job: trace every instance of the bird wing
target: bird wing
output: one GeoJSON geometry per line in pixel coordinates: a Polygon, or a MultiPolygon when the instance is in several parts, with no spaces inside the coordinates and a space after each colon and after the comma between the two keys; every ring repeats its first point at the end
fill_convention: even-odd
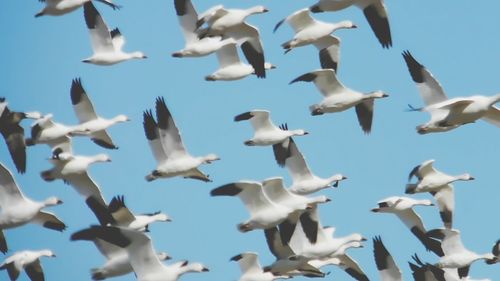
{"type": "Polygon", "coordinates": [[[430,72],[413,57],[409,51],[404,51],[403,56],[407,65],[408,69],[413,80],[417,85],[420,94],[424,102],[427,106],[438,103],[444,101],[448,99],[445,94],[439,82],[434,78],[430,72]]]}
{"type": "Polygon", "coordinates": [[[101,131],[96,131],[91,133],[91,140],[98,145],[105,148],[110,149],[115,149],[119,148],[113,143],[113,141],[110,136],[106,130],[99,130],[101,131]]]}
{"type": "Polygon", "coordinates": [[[500,109],[494,106],[491,106],[486,113],[482,118],[486,121],[498,127],[500,127],[500,109]]]}
{"type": "Polygon", "coordinates": [[[147,110],[143,112],[143,125],[146,137],[148,140],[149,145],[153,155],[158,164],[164,163],[167,159],[167,155],[162,145],[159,133],[158,126],[157,122],[155,121],[153,116],[151,110],[147,110]]]}
{"type": "Polygon", "coordinates": [[[402,281],[402,274],[400,270],[396,264],[395,264],[394,260],[384,245],[380,237],[376,237],[373,239],[374,247],[374,256],[377,267],[382,280],[387,281],[397,281],[395,280],[402,281]]]}
{"type": "Polygon", "coordinates": [[[434,170],[433,163],[436,161],[433,159],[429,160],[428,160],[421,164],[418,169],[419,179],[429,175],[433,173],[437,173],[436,172],[435,168],[434,170]]]}
{"type": "Polygon", "coordinates": [[[172,116],[169,110],[166,105],[163,97],[158,97],[156,100],[156,112],[158,123],[158,130],[162,146],[166,154],[167,158],[174,157],[182,156],[187,154],[187,152],[182,141],[180,132],[176,125],[172,116]]]}
{"type": "Polygon", "coordinates": [[[196,32],[197,28],[198,15],[193,5],[191,0],[175,0],[174,4],[179,23],[181,26],[182,31],[187,45],[198,41],[198,36],[196,32]]]}
{"type": "Polygon", "coordinates": [[[265,235],[267,244],[271,253],[275,256],[277,260],[284,259],[285,259],[291,256],[294,256],[295,254],[288,244],[283,245],[280,234],[277,227],[273,227],[264,230],[265,235]]]}
{"type": "Polygon", "coordinates": [[[250,120],[251,124],[255,131],[266,130],[275,130],[276,126],[272,123],[270,119],[270,115],[269,111],[263,110],[252,110],[254,111],[245,112],[234,117],[234,119],[236,122],[244,120],[250,120]]]}
{"type": "Polygon", "coordinates": [[[2,270],[6,269],[8,273],[10,280],[17,280],[17,279],[19,276],[20,272],[18,268],[17,269],[13,260],[12,262],[6,263],[3,264],[0,268],[0,270],[2,270]]]}
{"type": "Polygon", "coordinates": [[[72,102],[73,108],[76,114],[80,124],[93,120],[97,119],[98,117],[95,111],[92,103],[85,91],[81,83],[81,78],[77,78],[73,79],[70,91],[71,100],[72,102]]]}
{"type": "Polygon", "coordinates": [[[115,50],[110,32],[108,27],[99,13],[91,1],[87,1],[84,5],[84,15],[86,24],[90,35],[92,47],[95,53],[103,53],[114,52],[115,50]]]}
{"type": "Polygon", "coordinates": [[[3,232],[4,231],[0,229],[0,253],[1,251],[4,255],[8,250],[7,242],[5,236],[3,232]]]}
{"type": "Polygon", "coordinates": [[[212,190],[211,193],[212,196],[232,196],[237,195],[241,199],[248,211],[252,214],[258,213],[270,206],[274,203],[267,197],[263,191],[262,186],[260,182],[248,181],[241,181],[224,185],[212,190]]]}
{"type": "Polygon", "coordinates": [[[356,105],[355,108],[358,119],[358,121],[361,127],[365,134],[369,134],[371,131],[373,116],[374,103],[374,99],[368,99],[356,105]]]}
{"type": "Polygon", "coordinates": [[[378,1],[371,1],[372,3],[364,8],[363,11],[373,31],[381,44],[384,48],[388,48],[392,46],[392,41],[390,27],[388,19],[387,11],[383,0],[378,1]]]}
{"type": "Polygon", "coordinates": [[[38,224],[43,226],[43,227],[59,231],[62,231],[66,229],[66,225],[54,214],[49,212],[41,211],[39,211],[32,221],[38,224]]]}
{"type": "Polygon", "coordinates": [[[452,220],[454,208],[454,196],[453,187],[449,184],[444,187],[439,189],[439,191],[431,193],[437,201],[439,207],[440,213],[441,218],[446,228],[452,228],[452,220]]]}
{"type": "Polygon", "coordinates": [[[311,72],[307,73],[296,78],[289,83],[291,84],[300,81],[309,82],[313,82],[317,88],[324,97],[328,97],[332,95],[340,93],[345,87],[338,81],[334,69],[321,69],[311,72]]]}
{"type": "Polygon", "coordinates": [[[4,135],[5,139],[9,152],[18,172],[22,174],[26,171],[26,147],[24,135],[24,129],[18,124],[10,126],[8,134],[4,135]]]}
{"type": "MultiPolygon", "coordinates": [[[[297,33],[309,26],[314,24],[315,20],[311,17],[309,10],[309,9],[305,8],[307,9],[302,9],[296,12],[289,16],[285,19],[287,23],[289,23],[293,30],[297,33]]],[[[275,29],[277,28],[276,26],[275,29]]]]}
{"type": "Polygon", "coordinates": [[[317,40],[312,44],[318,49],[319,53],[319,58],[322,69],[332,69],[337,73],[337,69],[340,59],[340,39],[335,36],[331,35],[327,36],[321,38],[321,39],[317,40]]]}
{"type": "Polygon", "coordinates": [[[240,63],[240,59],[237,52],[236,43],[232,42],[228,42],[220,47],[216,52],[216,56],[217,56],[220,67],[221,68],[240,63]]]}
{"type": "Polygon", "coordinates": [[[94,239],[94,243],[97,248],[102,255],[106,257],[107,260],[109,260],[116,256],[120,255],[125,254],[125,250],[117,246],[99,238],[94,239]]]}
{"type": "Polygon", "coordinates": [[[237,260],[241,270],[242,274],[258,273],[262,272],[262,269],[260,264],[259,263],[257,254],[253,253],[243,253],[232,259],[234,259],[240,257],[242,257],[241,258],[237,260]]]}
{"type": "Polygon", "coordinates": [[[462,252],[467,251],[463,245],[460,237],[460,233],[456,230],[444,229],[440,229],[434,229],[427,232],[426,236],[435,238],[442,239],[442,248],[445,255],[451,255],[462,252]]]}
{"type": "Polygon", "coordinates": [[[356,261],[346,254],[345,254],[338,257],[340,261],[340,267],[347,273],[355,279],[359,281],[367,281],[369,280],[367,276],[356,261]]]}
{"type": "Polygon", "coordinates": [[[285,165],[288,169],[291,176],[294,182],[312,178],[312,173],[309,168],[302,153],[299,150],[293,139],[289,137],[289,148],[288,146],[290,156],[285,160],[285,165]]]}
{"type": "Polygon", "coordinates": [[[397,212],[396,214],[409,229],[413,229],[411,228],[416,227],[425,234],[425,230],[423,222],[420,216],[412,209],[408,209],[402,212],[397,212]]]}
{"type": "Polygon", "coordinates": [[[11,204],[16,203],[20,200],[26,200],[22,192],[15,181],[12,174],[4,165],[0,163],[0,207],[7,206],[11,204]]]}
{"type": "Polygon", "coordinates": [[[92,196],[100,203],[106,205],[104,198],[102,197],[102,193],[100,189],[87,172],[80,174],[72,174],[65,176],[64,180],[68,182],[72,186],[74,187],[79,194],[86,198],[92,196]]]}
{"type": "Polygon", "coordinates": [[[126,41],[125,42],[125,37],[123,36],[118,28],[116,28],[112,30],[111,29],[110,34],[113,46],[116,51],[121,51],[126,41]]]}
{"type": "Polygon", "coordinates": [[[249,63],[254,69],[255,73],[259,78],[263,78],[266,76],[265,71],[265,61],[264,52],[262,44],[260,37],[259,30],[254,26],[250,25],[246,23],[243,23],[229,29],[225,34],[235,39],[239,44],[241,41],[241,48],[246,58],[249,63]]]}
{"type": "Polygon", "coordinates": [[[40,263],[40,261],[41,260],[37,259],[35,261],[29,264],[25,267],[26,274],[27,274],[31,281],[43,281],[45,280],[44,275],[44,273],[40,263]]]}
{"type": "Polygon", "coordinates": [[[127,226],[131,223],[136,220],[136,219],[133,213],[129,210],[124,201],[124,196],[114,196],[109,204],[108,208],[116,222],[117,222],[119,226],[127,226]]]}

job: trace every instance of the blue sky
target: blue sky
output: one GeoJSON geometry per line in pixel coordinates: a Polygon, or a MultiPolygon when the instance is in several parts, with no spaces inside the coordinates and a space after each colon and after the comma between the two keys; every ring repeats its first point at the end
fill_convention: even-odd
{"type": "MultiPolygon", "coordinates": [[[[321,192],[334,200],[320,208],[322,224],[336,226],[338,236],[358,232],[369,238],[380,235],[402,270],[406,280],[412,280],[407,262],[414,253],[433,264],[438,258],[428,253],[395,216],[368,212],[379,200],[392,195],[403,195],[408,172],[416,165],[427,159],[436,159],[435,167],[450,174],[471,173],[476,181],[456,184],[455,228],[460,229],[465,246],[478,253],[489,252],[500,233],[497,215],[500,192],[498,187],[499,129],[482,121],[445,133],[419,136],[414,128],[430,118],[424,113],[405,113],[407,103],[420,107],[423,103],[400,55],[403,50],[409,49],[417,60],[428,68],[441,83],[450,98],[475,94],[493,95],[499,91],[498,67],[500,42],[496,27],[500,25],[498,1],[405,1],[387,1],[394,45],[390,50],[382,49],[359,9],[352,8],[339,12],[316,15],[318,19],[334,22],[350,19],[360,28],[336,33],[342,40],[339,78],[347,87],[366,92],[379,89],[389,94],[389,98],[376,101],[372,134],[366,137],[359,127],[353,111],[311,117],[307,107],[322,98],[313,85],[304,83],[287,85],[293,78],[320,67],[316,49],[312,47],[299,48],[285,55],[279,45],[292,37],[291,27],[284,25],[273,35],[274,24],[294,11],[310,5],[315,1],[224,1],[227,8],[242,8],[262,4],[269,8],[269,13],[252,17],[249,22],[259,27],[262,34],[267,60],[278,66],[265,80],[253,77],[233,82],[206,82],[202,78],[218,68],[215,56],[193,59],[174,59],[169,54],[182,48],[184,43],[172,1],[116,1],[124,7],[117,12],[97,2],[96,6],[110,27],[119,27],[127,42],[124,48],[128,51],[142,50],[149,58],[145,60],[127,62],[108,67],[90,65],[80,62],[92,53],[82,9],[60,17],[32,17],[44,6],[36,1],[6,1],[0,11],[0,32],[3,36],[0,52],[2,67],[0,78],[0,95],[6,97],[12,110],[33,110],[54,114],[55,120],[67,124],[76,124],[77,120],[70,103],[69,88],[73,78],[80,77],[99,114],[107,118],[124,113],[133,121],[110,128],[110,133],[120,149],[112,151],[102,149],[84,138],[74,140],[74,149],[77,154],[90,155],[104,152],[111,156],[113,162],[93,165],[90,172],[108,200],[123,193],[129,206],[136,214],[160,210],[172,216],[173,223],[152,225],[151,232],[157,250],[166,251],[177,260],[186,259],[205,263],[212,272],[185,276],[182,280],[237,280],[240,274],[238,265],[229,262],[230,257],[244,251],[258,252],[262,265],[275,260],[269,252],[262,232],[238,233],[236,224],[246,219],[248,214],[238,199],[225,197],[211,198],[208,191],[223,184],[244,179],[258,180],[281,175],[289,185],[291,181],[286,170],[275,165],[270,147],[245,147],[242,142],[252,136],[251,124],[232,122],[234,115],[257,108],[270,110],[275,124],[287,122],[290,128],[304,128],[311,134],[295,139],[312,169],[319,177],[341,172],[349,177],[338,189],[321,192]],[[216,152],[222,160],[201,168],[215,180],[211,183],[180,179],[159,180],[148,184],[143,177],[156,166],[142,129],[142,111],[153,107],[156,96],[164,96],[181,132],[188,150],[195,156],[216,152]]],[[[81,197],[70,187],[60,182],[45,183],[38,175],[51,166],[45,159],[51,154],[48,146],[29,147],[27,174],[14,176],[27,196],[40,200],[55,194],[66,203],[51,209],[69,225],[67,231],[60,233],[32,225],[5,231],[11,251],[46,248],[54,250],[58,258],[43,260],[47,280],[90,280],[89,268],[100,266],[104,261],[91,242],[69,242],[70,234],[97,222],[81,197]]],[[[370,241],[363,248],[350,251],[371,279],[378,280],[370,241]]],[[[500,268],[479,262],[471,267],[471,277],[495,279],[500,274],[500,268]]],[[[429,229],[442,226],[437,208],[420,207],[416,209],[429,229]]],[[[13,171],[13,165],[5,145],[0,145],[0,161],[13,171]]],[[[325,268],[335,280],[350,280],[346,274],[337,268],[325,268]]],[[[219,3],[211,0],[194,2],[199,12],[219,3]]],[[[133,274],[116,280],[134,280],[133,274]]],[[[431,198],[426,193],[415,198],[431,198]]],[[[28,280],[24,273],[19,280],[28,280]]]]}

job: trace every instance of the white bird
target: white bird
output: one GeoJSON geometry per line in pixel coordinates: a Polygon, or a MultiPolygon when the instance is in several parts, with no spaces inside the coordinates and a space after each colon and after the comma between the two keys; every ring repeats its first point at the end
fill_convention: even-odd
{"type": "Polygon", "coordinates": [[[426,106],[422,108],[416,109],[410,106],[412,111],[423,111],[427,112],[431,115],[431,119],[428,123],[417,126],[417,132],[420,134],[449,131],[465,124],[474,123],[477,119],[482,119],[500,128],[500,109],[494,105],[500,101],[500,93],[493,96],[484,96],[478,95],[466,97],[460,97],[448,99],[439,83],[425,67],[415,60],[409,51],[404,51],[403,56],[407,65],[411,76],[418,88],[421,96],[426,106]]]}
{"type": "Polygon", "coordinates": [[[43,208],[62,204],[62,201],[55,197],[50,197],[41,202],[34,201],[24,196],[14,179],[10,171],[0,163],[0,251],[4,253],[8,251],[7,243],[3,231],[5,229],[14,228],[31,222],[42,225],[43,227],[59,231],[63,231],[67,226],[56,216],[53,213],[42,211],[43,208]]]}
{"type": "Polygon", "coordinates": [[[281,238],[282,234],[277,227],[272,227],[264,230],[267,244],[270,251],[275,257],[276,259],[271,265],[264,267],[264,272],[270,272],[278,276],[295,276],[318,277],[323,277],[327,275],[316,267],[308,263],[310,259],[295,254],[295,253],[288,244],[283,242],[281,238]]]}
{"type": "Polygon", "coordinates": [[[430,200],[416,200],[408,197],[392,196],[378,201],[378,207],[371,210],[372,212],[381,213],[392,213],[396,215],[421,242],[427,249],[442,257],[444,255],[439,242],[433,239],[429,239],[426,235],[427,231],[420,216],[414,211],[413,207],[421,205],[422,206],[435,206],[430,200]]]}
{"type": "Polygon", "coordinates": [[[81,83],[81,78],[73,79],[70,92],[72,104],[80,124],[78,127],[83,131],[87,132],[90,136],[92,141],[104,148],[112,149],[116,149],[118,148],[113,142],[106,129],[118,123],[129,121],[128,117],[124,115],[119,115],[111,119],[106,119],[99,116],[95,113],[94,107],[83,87],[81,83]]]}
{"type": "MultiPolygon", "coordinates": [[[[92,1],[90,0],[39,0],[40,2],[45,3],[46,6],[38,13],[34,16],[37,17],[43,16],[45,15],[58,16],[69,13],[75,10],[84,5],[84,3],[92,1]]],[[[111,7],[115,10],[120,8],[120,6],[113,4],[111,0],[95,0],[107,5],[111,7]]]]}
{"type": "Polygon", "coordinates": [[[37,119],[41,117],[40,112],[21,112],[11,111],[8,107],[8,103],[4,97],[0,97],[0,131],[7,145],[9,152],[18,172],[22,174],[26,172],[26,145],[24,135],[24,129],[20,126],[20,122],[24,119],[30,118],[31,119],[37,119]]]}
{"type": "Polygon", "coordinates": [[[390,27],[388,19],[388,14],[383,0],[320,0],[309,8],[313,13],[318,13],[328,11],[336,11],[344,9],[350,6],[356,6],[362,10],[372,29],[383,48],[390,48],[392,45],[392,41],[390,27]]]}
{"type": "Polygon", "coordinates": [[[427,263],[423,263],[416,254],[412,257],[415,263],[409,262],[410,267],[413,271],[412,275],[413,275],[415,281],[492,281],[489,279],[484,279],[478,280],[467,277],[461,278],[459,277],[457,269],[453,268],[439,268],[434,265],[427,263]]]}
{"type": "Polygon", "coordinates": [[[31,126],[31,138],[26,138],[26,145],[31,146],[37,144],[46,144],[50,146],[53,151],[59,148],[65,152],[72,153],[71,142],[71,136],[83,136],[87,135],[88,131],[83,130],[77,126],[67,126],[53,121],[53,114],[48,114],[43,116],[34,122],[31,126]]]}
{"type": "Polygon", "coordinates": [[[364,237],[358,233],[354,233],[346,236],[337,238],[333,236],[336,228],[330,227],[324,228],[321,224],[318,211],[317,206],[314,206],[302,214],[296,228],[290,241],[290,246],[297,255],[305,257],[309,259],[320,259],[328,257],[335,257],[336,253],[341,254],[342,251],[338,252],[342,247],[344,245],[351,242],[356,242],[367,241],[364,237]],[[308,237],[308,233],[312,233],[312,230],[316,230],[317,234],[308,237]]]}
{"type": "MultiPolygon", "coordinates": [[[[239,57],[237,50],[237,44],[235,40],[230,38],[224,40],[224,42],[220,44],[220,48],[216,52],[219,64],[219,69],[204,78],[207,81],[230,81],[242,79],[248,76],[256,73],[254,67],[248,64],[242,62],[239,57]]],[[[277,67],[266,62],[264,66],[265,69],[273,69],[277,67]]]]}
{"type": "Polygon", "coordinates": [[[276,275],[271,272],[264,272],[258,260],[258,254],[250,252],[246,252],[236,255],[229,260],[238,262],[242,274],[238,281],[270,281],[278,279],[287,279],[291,276],[281,275],[276,275]]]}
{"type": "Polygon", "coordinates": [[[464,173],[459,175],[449,175],[437,170],[433,167],[434,159],[430,159],[425,161],[419,165],[415,166],[411,171],[408,177],[409,182],[414,176],[417,178],[418,182],[414,184],[407,184],[405,193],[412,194],[422,192],[437,192],[443,187],[452,183],[456,181],[467,181],[476,179],[468,173],[464,173]]]}
{"type": "Polygon", "coordinates": [[[266,66],[264,52],[259,32],[257,28],[245,22],[246,18],[251,15],[260,13],[264,13],[268,11],[264,6],[256,6],[246,9],[225,9],[221,4],[210,9],[201,16],[197,23],[198,28],[206,22],[208,27],[204,29],[198,30],[199,37],[214,36],[224,36],[221,38],[234,38],[241,47],[244,54],[248,61],[252,66],[257,77],[262,78],[266,77],[266,66]]]}
{"type": "Polygon", "coordinates": [[[355,108],[359,123],[365,134],[369,134],[371,131],[374,106],[374,99],[388,97],[388,95],[381,91],[375,91],[365,94],[345,87],[337,78],[335,71],[331,69],[320,69],[304,74],[291,81],[290,84],[301,81],[308,82],[313,82],[324,98],[319,104],[315,104],[310,106],[311,115],[321,115],[325,113],[340,112],[348,109],[354,106],[355,108]]]}
{"type": "MultiPolygon", "coordinates": [[[[128,254],[126,250],[120,247],[110,243],[98,238],[94,239],[94,243],[102,255],[106,258],[106,262],[100,267],[91,269],[92,280],[103,280],[108,278],[120,276],[125,275],[133,271],[128,254]]],[[[157,256],[160,261],[164,261],[172,258],[168,254],[163,252],[158,252],[157,256]]]]}
{"type": "Polygon", "coordinates": [[[56,255],[50,250],[44,250],[34,251],[26,250],[17,252],[5,259],[3,263],[0,266],[0,270],[7,270],[8,275],[10,280],[15,281],[19,276],[21,271],[25,270],[30,280],[35,281],[41,281],[45,280],[44,273],[40,263],[40,257],[55,257],[56,255]]]}
{"type": "Polygon", "coordinates": [[[250,214],[250,218],[244,222],[237,225],[237,227],[240,232],[247,232],[256,229],[267,229],[276,226],[280,224],[289,218],[289,216],[297,210],[293,209],[275,202],[270,199],[263,190],[263,186],[262,183],[254,181],[240,181],[223,185],[214,189],[210,192],[211,196],[238,196],[241,200],[250,214]]]}
{"type": "Polygon", "coordinates": [[[86,24],[89,31],[92,47],[94,54],[90,57],[82,61],[84,62],[99,65],[111,65],[132,59],[144,59],[148,57],[145,54],[139,51],[130,53],[123,52],[122,49],[125,43],[125,38],[120,32],[118,28],[110,30],[97,10],[91,1],[87,1],[84,5],[84,15],[86,24]]]}
{"type": "MultiPolygon", "coordinates": [[[[307,197],[289,192],[285,187],[283,182],[283,178],[279,177],[265,179],[262,183],[262,189],[266,196],[272,201],[276,203],[287,207],[296,211],[289,218],[279,225],[282,242],[287,245],[296,227],[296,223],[301,213],[307,209],[312,208],[315,204],[326,203],[331,201],[330,199],[323,195],[315,197],[307,197]]],[[[312,233],[305,233],[308,237],[316,235],[316,230],[312,230],[312,233]]],[[[305,231],[310,229],[304,229],[305,231]]]]}
{"type": "Polygon", "coordinates": [[[94,226],[74,233],[71,237],[71,241],[80,240],[86,240],[93,241],[96,237],[123,248],[127,251],[130,263],[136,275],[138,281],[176,281],[182,275],[189,272],[204,272],[209,271],[207,267],[199,263],[178,262],[170,265],[165,266],[161,262],[153,248],[151,238],[142,232],[140,232],[126,228],[98,226],[94,226]]]}
{"type": "Polygon", "coordinates": [[[89,202],[92,198],[105,207],[106,204],[99,187],[89,175],[88,172],[88,168],[91,164],[99,162],[111,162],[110,157],[105,154],[99,154],[92,156],[73,155],[67,152],[63,152],[59,149],[56,149],[50,161],[54,166],[52,169],[41,172],[41,177],[46,181],[52,181],[57,179],[61,179],[73,187],[79,194],[85,198],[87,204],[92,210],[92,206],[89,202]]]}
{"type": "Polygon", "coordinates": [[[116,196],[112,198],[109,204],[108,209],[116,223],[115,226],[126,227],[136,230],[141,231],[148,231],[150,223],[159,222],[170,222],[171,218],[167,215],[161,212],[157,212],[150,214],[134,215],[129,209],[126,205],[124,201],[124,196],[116,196]]]}
{"type": "Polygon", "coordinates": [[[386,248],[381,239],[379,235],[373,238],[374,252],[374,258],[382,281],[402,281],[402,275],[401,271],[394,261],[394,260],[386,248]]]}
{"type": "Polygon", "coordinates": [[[250,146],[267,146],[272,145],[276,161],[281,166],[285,165],[285,161],[289,154],[287,150],[287,143],[292,136],[301,136],[309,134],[304,130],[300,129],[296,130],[288,130],[287,124],[284,124],[278,127],[273,124],[270,118],[270,112],[266,110],[255,110],[245,112],[234,117],[234,121],[237,122],[246,120],[250,120],[252,126],[254,130],[254,135],[251,139],[244,142],[245,145],[250,146]]]}
{"type": "Polygon", "coordinates": [[[158,167],[145,177],[147,181],[152,181],[158,178],[166,178],[178,176],[200,180],[206,182],[210,182],[210,178],[197,168],[202,164],[209,164],[221,158],[214,154],[209,154],[205,156],[195,157],[189,154],[183,144],[179,130],[176,125],[170,112],[165,103],[163,97],[156,98],[156,114],[158,123],[155,121],[151,111],[146,111],[142,114],[144,119],[143,124],[146,136],[149,142],[150,147],[158,167]]]}
{"type": "Polygon", "coordinates": [[[427,236],[442,240],[442,247],[444,254],[440,259],[436,266],[440,268],[457,268],[459,277],[463,278],[468,276],[470,265],[477,260],[483,259],[488,262],[496,259],[492,253],[478,254],[467,249],[466,249],[462,243],[459,230],[442,228],[441,228],[430,230],[427,234],[427,236]]]}
{"type": "Polygon", "coordinates": [[[290,136],[288,147],[289,156],[285,159],[285,166],[288,170],[292,178],[293,182],[290,187],[290,191],[296,194],[304,195],[313,193],[325,188],[332,187],[330,186],[337,187],[340,181],[348,178],[341,174],[336,174],[326,178],[321,178],[313,174],[307,164],[303,155],[299,150],[294,140],[290,136]]]}
{"type": "Polygon", "coordinates": [[[328,37],[332,33],[339,29],[349,29],[358,27],[353,22],[349,21],[343,21],[336,23],[329,23],[316,20],[311,17],[309,9],[305,8],[293,13],[276,24],[273,31],[275,31],[286,21],[293,29],[295,33],[294,37],[281,45],[285,50],[285,54],[295,48],[315,43],[319,40],[324,40],[324,37],[328,37]]]}
{"type": "Polygon", "coordinates": [[[181,50],[172,54],[173,57],[199,57],[208,55],[220,49],[225,44],[233,39],[228,38],[223,40],[221,36],[212,36],[199,39],[197,29],[198,15],[193,5],[191,0],[175,0],[174,4],[176,12],[185,40],[185,47],[181,50]]]}
{"type": "Polygon", "coordinates": [[[359,281],[369,281],[368,277],[361,268],[359,264],[351,257],[344,252],[349,248],[360,248],[364,246],[359,242],[355,241],[345,244],[335,253],[335,257],[330,257],[308,261],[310,262],[308,263],[315,267],[320,268],[327,265],[334,265],[342,269],[348,274],[355,279],[359,281]]]}

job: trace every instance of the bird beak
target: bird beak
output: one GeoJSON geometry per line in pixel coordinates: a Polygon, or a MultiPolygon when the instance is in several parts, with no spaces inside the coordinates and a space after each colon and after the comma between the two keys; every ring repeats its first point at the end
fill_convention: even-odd
{"type": "Polygon", "coordinates": [[[389,95],[384,93],[382,96],[383,97],[389,97],[389,95]]]}
{"type": "Polygon", "coordinates": [[[265,12],[269,12],[269,9],[265,8],[263,10],[264,14],[265,12]]]}
{"type": "Polygon", "coordinates": [[[353,23],[352,28],[358,28],[358,27],[355,23],[354,25],[353,23]]]}
{"type": "Polygon", "coordinates": [[[204,267],[202,270],[202,272],[209,272],[210,270],[208,268],[204,267]]]}

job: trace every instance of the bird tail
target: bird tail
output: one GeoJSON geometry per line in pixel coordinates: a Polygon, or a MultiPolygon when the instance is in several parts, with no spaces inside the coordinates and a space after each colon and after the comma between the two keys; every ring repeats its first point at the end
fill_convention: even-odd
{"type": "Polygon", "coordinates": [[[310,110],[312,116],[321,115],[325,113],[321,110],[321,108],[316,104],[309,106],[309,110],[310,110]]]}
{"type": "Polygon", "coordinates": [[[416,190],[417,186],[417,184],[407,184],[406,186],[405,193],[408,194],[414,194],[416,190]]]}
{"type": "Polygon", "coordinates": [[[91,270],[91,274],[92,280],[102,280],[106,279],[106,277],[103,271],[99,268],[94,268],[92,269],[91,270]]]}
{"type": "Polygon", "coordinates": [[[153,173],[152,173],[150,174],[149,174],[145,177],[146,181],[150,182],[156,179],[157,177],[153,175],[153,173]]]}

